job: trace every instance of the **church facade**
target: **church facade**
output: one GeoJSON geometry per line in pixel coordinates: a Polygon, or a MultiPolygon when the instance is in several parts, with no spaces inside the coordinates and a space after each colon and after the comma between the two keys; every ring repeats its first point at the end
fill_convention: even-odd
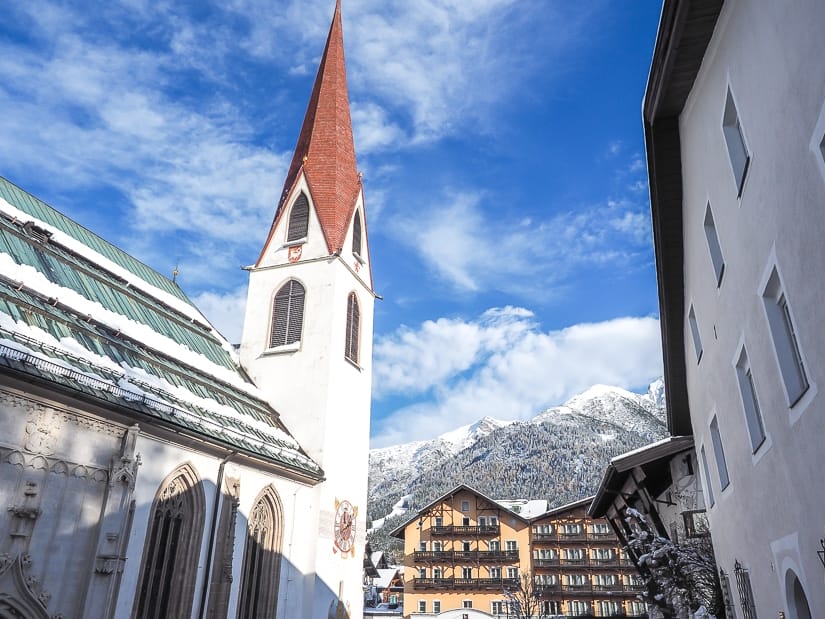
{"type": "Polygon", "coordinates": [[[297,618],[360,617],[362,609],[361,567],[364,547],[371,373],[373,290],[361,178],[357,171],[349,113],[339,1],[301,131],[270,233],[249,275],[249,292],[240,351],[235,350],[171,281],[3,178],[0,184],[0,501],[0,617],[64,617],[260,617],[297,618]]]}

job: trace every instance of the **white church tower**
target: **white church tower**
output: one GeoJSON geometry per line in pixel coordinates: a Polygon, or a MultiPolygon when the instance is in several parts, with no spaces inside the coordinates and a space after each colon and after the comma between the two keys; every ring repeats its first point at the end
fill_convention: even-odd
{"type": "Polygon", "coordinates": [[[240,353],[242,364],[257,385],[269,395],[281,418],[309,455],[322,466],[326,480],[316,488],[312,514],[296,514],[295,518],[315,518],[319,523],[317,538],[300,542],[315,547],[316,579],[312,587],[313,618],[362,616],[362,562],[365,538],[374,297],[361,180],[357,170],[347,89],[340,4],[337,0],[333,19],[304,120],[271,229],[256,263],[250,268],[249,287],[240,353]]]}

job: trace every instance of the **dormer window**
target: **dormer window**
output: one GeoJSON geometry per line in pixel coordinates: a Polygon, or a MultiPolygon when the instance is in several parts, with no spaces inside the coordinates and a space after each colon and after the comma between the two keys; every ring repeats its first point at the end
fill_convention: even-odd
{"type": "Polygon", "coordinates": [[[270,339],[270,349],[297,343],[301,341],[305,291],[304,287],[296,280],[289,280],[279,289],[274,298],[270,339]]]}
{"type": "Polygon", "coordinates": [[[352,252],[357,258],[361,259],[362,247],[362,228],[360,211],[356,211],[353,224],[352,247],[352,252]]]}
{"type": "Polygon", "coordinates": [[[295,201],[290,212],[289,224],[287,235],[287,243],[297,241],[306,238],[308,233],[309,211],[309,203],[306,195],[302,192],[295,201]]]}

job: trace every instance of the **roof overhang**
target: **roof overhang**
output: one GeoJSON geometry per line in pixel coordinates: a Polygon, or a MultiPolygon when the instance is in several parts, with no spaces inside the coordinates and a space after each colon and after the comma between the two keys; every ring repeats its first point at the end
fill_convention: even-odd
{"type": "Polygon", "coordinates": [[[683,194],[679,118],[700,68],[723,4],[723,0],[665,0],[662,13],[643,105],[643,112],[660,311],[668,424],[673,435],[692,434],[686,379],[686,362],[684,334],[684,257],[682,215],[682,198],[683,194]]]}
{"type": "Polygon", "coordinates": [[[616,497],[620,492],[632,470],[638,467],[660,467],[666,464],[675,455],[693,449],[694,445],[692,436],[678,436],[665,439],[644,447],[619,456],[612,459],[605,472],[596,494],[588,510],[588,516],[592,518],[599,518],[604,516],[616,497]]]}

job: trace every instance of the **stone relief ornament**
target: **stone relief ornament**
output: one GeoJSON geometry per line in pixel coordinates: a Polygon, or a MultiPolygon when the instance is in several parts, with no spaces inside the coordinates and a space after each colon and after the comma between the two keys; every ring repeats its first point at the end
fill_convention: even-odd
{"type": "Polygon", "coordinates": [[[24,449],[30,453],[46,455],[51,455],[55,452],[63,426],[62,420],[49,409],[45,407],[31,415],[25,429],[24,449]]]}

